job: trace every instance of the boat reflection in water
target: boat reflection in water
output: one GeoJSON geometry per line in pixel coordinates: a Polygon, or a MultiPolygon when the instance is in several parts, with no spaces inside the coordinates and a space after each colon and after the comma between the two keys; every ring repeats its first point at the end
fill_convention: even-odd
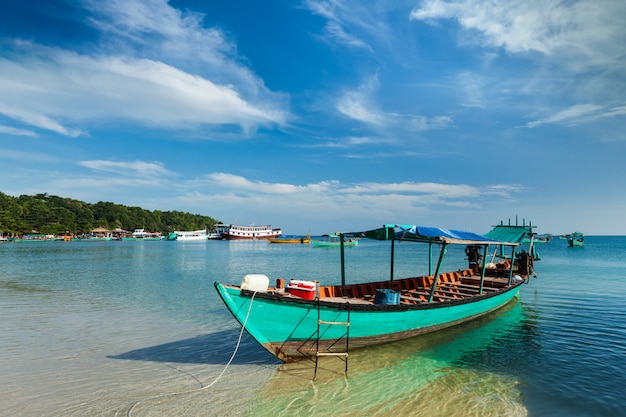
{"type": "Polygon", "coordinates": [[[324,358],[320,363],[316,381],[311,381],[314,365],[310,360],[283,364],[273,378],[261,389],[250,410],[251,415],[267,416],[306,413],[310,415],[336,415],[340,409],[342,415],[420,416],[422,408],[432,414],[433,404],[439,404],[440,415],[455,416],[479,415],[484,416],[527,415],[523,402],[523,394],[520,390],[520,379],[527,351],[533,347],[534,330],[525,319],[522,303],[516,299],[500,310],[464,324],[418,337],[356,351],[350,355],[349,376],[345,378],[343,364],[338,358],[324,358]]]}

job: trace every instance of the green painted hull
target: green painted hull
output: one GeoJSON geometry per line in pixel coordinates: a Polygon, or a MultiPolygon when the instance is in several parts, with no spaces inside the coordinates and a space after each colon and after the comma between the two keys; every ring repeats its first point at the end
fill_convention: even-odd
{"type": "MultiPolygon", "coordinates": [[[[425,303],[411,306],[401,305],[350,304],[349,346],[350,350],[407,338],[449,327],[478,317],[502,307],[514,298],[519,292],[520,284],[499,292],[457,301],[434,303],[425,303]]],[[[318,309],[317,301],[310,301],[266,293],[243,292],[237,287],[215,283],[216,289],[232,314],[251,336],[271,353],[280,359],[288,361],[307,356],[314,355],[317,349],[318,309]]],[[[345,339],[346,327],[341,325],[322,325],[320,331],[319,350],[345,350],[345,339]]],[[[348,322],[347,304],[343,303],[333,303],[322,300],[319,309],[321,321],[340,322],[348,322]]]]}
{"type": "Polygon", "coordinates": [[[569,235],[568,239],[568,243],[570,247],[582,247],[584,244],[584,236],[581,232],[577,232],[570,235],[569,235]]]}
{"type": "MultiPolygon", "coordinates": [[[[311,240],[313,241],[310,242],[312,246],[317,247],[340,247],[342,243],[338,242],[316,241],[311,240]]],[[[344,242],[344,246],[347,247],[351,247],[358,246],[358,241],[353,241],[351,242],[344,242]]]]}

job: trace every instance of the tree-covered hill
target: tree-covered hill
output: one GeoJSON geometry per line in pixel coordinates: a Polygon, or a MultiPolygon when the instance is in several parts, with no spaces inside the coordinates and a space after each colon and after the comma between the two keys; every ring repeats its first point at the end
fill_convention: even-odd
{"type": "Polygon", "coordinates": [[[5,234],[20,235],[30,233],[38,233],[60,235],[67,233],[74,234],[90,233],[93,229],[102,227],[111,230],[118,228],[131,231],[137,228],[143,228],[148,231],[167,233],[177,230],[195,230],[207,228],[212,229],[220,222],[212,217],[177,211],[151,211],[136,207],[130,207],[109,202],[100,202],[92,204],[68,198],[49,195],[47,193],[30,196],[24,195],[13,197],[0,192],[0,230],[5,234]]]}

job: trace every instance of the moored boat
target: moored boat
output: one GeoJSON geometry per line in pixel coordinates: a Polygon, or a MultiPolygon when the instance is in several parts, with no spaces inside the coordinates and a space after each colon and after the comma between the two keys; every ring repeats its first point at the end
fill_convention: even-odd
{"type": "Polygon", "coordinates": [[[12,240],[15,242],[48,242],[57,240],[54,235],[38,233],[33,233],[31,234],[26,234],[21,236],[15,237],[12,240]]]}
{"type": "MultiPolygon", "coordinates": [[[[553,238],[551,234],[545,234],[541,235],[536,235],[532,237],[533,243],[547,243],[551,242],[553,238]]],[[[525,238],[522,243],[530,243],[531,239],[532,238],[525,238]]]]}
{"type": "Polygon", "coordinates": [[[174,231],[168,235],[167,240],[174,241],[204,241],[208,240],[208,237],[206,229],[201,230],[191,231],[174,231]]]}
{"type": "Polygon", "coordinates": [[[336,233],[337,234],[330,234],[322,235],[320,239],[311,240],[310,244],[314,247],[340,247],[343,243],[343,246],[347,247],[351,247],[358,246],[358,238],[352,238],[344,239],[342,243],[340,238],[340,234],[336,233]]]}
{"type": "Polygon", "coordinates": [[[346,285],[343,251],[341,255],[341,284],[310,281],[291,280],[286,284],[280,277],[273,288],[269,286],[269,278],[262,274],[246,275],[239,286],[215,282],[215,287],[228,309],[249,334],[267,350],[281,360],[290,361],[305,357],[315,357],[327,354],[346,354],[350,350],[420,335],[458,324],[486,314],[505,305],[519,293],[520,287],[534,273],[531,252],[515,252],[521,240],[512,242],[497,240],[470,232],[406,225],[386,225],[381,228],[362,232],[339,234],[340,244],[349,238],[387,240],[391,242],[390,278],[346,285]],[[399,279],[393,276],[394,245],[396,241],[421,243],[430,246],[439,245],[440,253],[434,272],[428,258],[428,274],[399,279]],[[466,252],[474,254],[463,267],[447,273],[440,268],[448,245],[466,245],[466,252]],[[502,255],[507,247],[511,254],[502,256],[498,268],[483,267],[490,246],[499,248],[502,255]]]}
{"type": "Polygon", "coordinates": [[[162,232],[147,232],[143,229],[135,229],[130,236],[121,236],[121,241],[130,240],[143,240],[154,241],[162,239],[162,232]]]}
{"type": "Polygon", "coordinates": [[[584,244],[584,237],[583,233],[579,232],[574,232],[574,233],[569,234],[567,239],[569,247],[582,247],[584,244]]]}
{"type": "Polygon", "coordinates": [[[270,225],[266,225],[256,226],[257,225],[244,226],[232,224],[229,225],[221,224],[216,226],[217,231],[221,234],[222,238],[228,240],[249,240],[266,239],[277,238],[282,235],[282,230],[279,228],[274,228],[270,225]]]}
{"type": "Polygon", "coordinates": [[[310,234],[305,236],[287,236],[275,238],[269,238],[267,239],[269,243],[290,244],[307,244],[311,242],[310,234]]]}
{"type": "Polygon", "coordinates": [[[113,240],[113,235],[112,231],[102,227],[98,227],[100,228],[92,229],[91,233],[74,236],[72,237],[72,241],[96,242],[103,241],[109,241],[113,240]]]}
{"type": "Polygon", "coordinates": [[[221,240],[222,238],[222,237],[221,233],[215,232],[209,232],[207,236],[208,239],[211,240],[221,240]]]}

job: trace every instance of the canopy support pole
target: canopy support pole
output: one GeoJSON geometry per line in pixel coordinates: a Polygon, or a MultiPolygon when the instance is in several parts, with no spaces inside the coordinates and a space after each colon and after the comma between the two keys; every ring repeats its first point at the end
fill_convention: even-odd
{"type": "Polygon", "coordinates": [[[486,263],[488,248],[489,245],[485,245],[484,248],[483,258],[483,262],[479,287],[479,294],[483,294],[483,287],[486,270],[486,263]]]}
{"type": "Polygon", "coordinates": [[[340,238],[340,245],[341,265],[341,282],[342,286],[345,286],[345,265],[344,244],[344,236],[342,232],[339,236],[340,238]]]}
{"type": "Polygon", "coordinates": [[[515,251],[516,247],[514,246],[512,246],[511,261],[510,269],[509,271],[508,284],[506,285],[510,286],[512,281],[513,270],[515,255],[515,251]]]}
{"type": "Polygon", "coordinates": [[[446,249],[447,244],[443,242],[441,249],[440,254],[435,273],[433,283],[430,292],[428,302],[432,302],[437,285],[439,276],[439,272],[446,249]]]}
{"type": "Polygon", "coordinates": [[[394,267],[395,247],[395,239],[391,239],[391,251],[390,270],[390,281],[393,281],[394,273],[394,267]]]}
{"type": "Polygon", "coordinates": [[[428,255],[429,267],[428,274],[431,275],[432,275],[432,242],[429,242],[429,251],[428,255]]]}

